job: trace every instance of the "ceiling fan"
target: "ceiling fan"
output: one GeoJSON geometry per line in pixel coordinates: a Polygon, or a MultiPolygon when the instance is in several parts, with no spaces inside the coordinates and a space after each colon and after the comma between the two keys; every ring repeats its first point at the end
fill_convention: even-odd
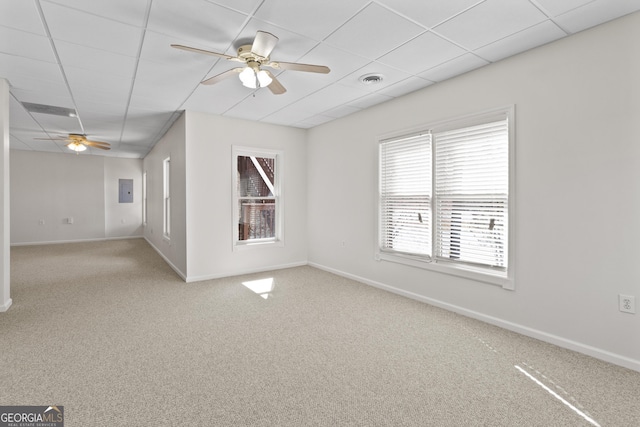
{"type": "Polygon", "coordinates": [[[326,74],[330,72],[329,68],[325,66],[275,61],[271,61],[269,57],[279,39],[271,33],[261,31],[257,31],[253,44],[240,46],[237,51],[237,56],[233,56],[196,48],[175,44],[170,45],[178,49],[214,56],[245,64],[245,66],[231,69],[200,82],[206,85],[211,85],[237,74],[245,87],[253,88],[268,87],[273,94],[284,94],[286,90],[270,71],[261,69],[262,66],[278,70],[286,70],[310,72],[326,74]]]}
{"type": "Polygon", "coordinates": [[[64,141],[69,142],[65,145],[70,149],[77,152],[83,151],[87,149],[87,146],[96,148],[104,150],[110,150],[110,144],[106,142],[88,140],[86,135],[80,134],[76,134],[72,133],[67,136],[59,136],[47,138],[34,138],[37,140],[45,140],[64,141]]]}

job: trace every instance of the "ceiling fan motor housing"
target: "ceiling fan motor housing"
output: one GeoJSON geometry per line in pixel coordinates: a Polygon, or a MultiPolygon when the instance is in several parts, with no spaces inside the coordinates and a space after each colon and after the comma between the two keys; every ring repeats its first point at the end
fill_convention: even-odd
{"type": "Polygon", "coordinates": [[[244,45],[239,47],[237,52],[237,56],[245,61],[248,66],[250,62],[254,62],[260,65],[264,62],[269,62],[269,57],[264,57],[257,55],[251,51],[252,49],[252,45],[244,45]]]}

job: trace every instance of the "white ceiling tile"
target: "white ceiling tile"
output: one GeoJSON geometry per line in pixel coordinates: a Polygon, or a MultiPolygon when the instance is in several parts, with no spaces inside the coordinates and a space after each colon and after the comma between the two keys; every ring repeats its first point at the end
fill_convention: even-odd
{"type": "MultiPolygon", "coordinates": [[[[130,102],[130,106],[141,109],[152,110],[174,111],[179,108],[180,108],[191,92],[187,92],[186,94],[175,94],[171,96],[166,95],[160,98],[153,96],[146,96],[140,95],[142,85],[136,83],[130,102]]],[[[155,86],[155,92],[159,89],[155,86]]]]}
{"type": "Polygon", "coordinates": [[[26,110],[14,97],[10,97],[10,132],[14,133],[17,131],[21,131],[23,132],[28,131],[33,128],[36,123],[31,116],[26,110]]]}
{"type": "Polygon", "coordinates": [[[584,6],[561,15],[556,18],[556,22],[571,33],[575,33],[636,11],[640,8],[640,0],[596,0],[584,6]]]}
{"type": "MultiPolygon", "coordinates": [[[[429,1],[407,0],[307,0],[299,2],[288,0],[0,0],[0,75],[9,81],[12,99],[11,146],[69,153],[68,149],[53,142],[34,146],[33,136],[43,132],[39,123],[23,110],[20,103],[25,101],[71,108],[76,107],[87,133],[112,143],[112,151],[93,154],[143,158],[184,109],[304,128],[309,128],[411,92],[486,64],[563,37],[564,33],[578,31],[640,9],[640,0],[446,0],[429,1]],[[169,45],[175,43],[235,55],[239,45],[252,43],[257,30],[268,31],[280,38],[271,56],[273,60],[325,65],[332,70],[327,74],[272,70],[287,90],[283,95],[274,95],[267,89],[254,91],[243,87],[234,76],[213,86],[200,85],[201,80],[239,65],[216,57],[173,49],[169,45]],[[366,73],[382,73],[385,79],[381,85],[362,85],[357,78],[366,73]],[[47,37],[47,27],[51,33],[61,64],[47,37]]],[[[61,123],[53,116],[41,118],[42,125],[63,132],[75,131],[73,122],[61,123]]]]}
{"type": "Polygon", "coordinates": [[[44,92],[12,88],[11,93],[18,98],[21,102],[25,102],[48,105],[66,108],[73,108],[73,99],[66,93],[61,93],[57,91],[48,91],[44,92]]]}
{"type": "Polygon", "coordinates": [[[199,85],[182,107],[184,109],[221,115],[246,97],[251,95],[251,90],[246,88],[237,82],[231,80],[227,80],[211,86],[199,85]]]}
{"type": "Polygon", "coordinates": [[[147,110],[129,108],[127,116],[125,128],[126,129],[133,125],[144,128],[155,129],[161,129],[173,114],[173,112],[155,112],[147,110]]]}
{"type": "MultiPolygon", "coordinates": [[[[64,84],[64,80],[62,74],[58,65],[54,63],[40,61],[28,58],[10,55],[0,53],[0,76],[8,79],[13,86],[20,87],[19,81],[28,82],[27,78],[36,79],[53,83],[57,83],[64,84]]],[[[27,85],[25,89],[30,88],[27,85]]]]}
{"type": "Polygon", "coordinates": [[[450,60],[463,54],[465,50],[431,32],[429,32],[419,36],[380,58],[378,61],[391,66],[400,68],[413,74],[418,74],[435,66],[443,62],[450,60]]]}
{"type": "Polygon", "coordinates": [[[381,0],[381,2],[399,13],[428,27],[432,27],[462,12],[468,8],[484,0],[458,0],[436,1],[418,1],[396,0],[381,0]]]}
{"type": "Polygon", "coordinates": [[[552,17],[565,13],[571,10],[585,5],[594,1],[595,0],[536,0],[536,3],[542,7],[544,11],[552,17]]]}
{"type": "Polygon", "coordinates": [[[253,12],[256,8],[264,0],[207,0],[208,2],[216,4],[247,14],[253,12]]]}
{"type": "Polygon", "coordinates": [[[15,0],[2,0],[0,3],[0,25],[25,31],[45,36],[46,34],[39,15],[38,10],[34,1],[15,0]]]}
{"type": "Polygon", "coordinates": [[[435,28],[435,32],[458,44],[467,49],[475,49],[489,44],[548,19],[543,13],[527,0],[487,0],[435,28]]]}
{"type": "Polygon", "coordinates": [[[224,114],[226,116],[248,120],[258,121],[273,112],[276,108],[273,104],[278,102],[279,98],[285,95],[274,95],[267,88],[263,88],[254,92],[254,95],[248,96],[231,108],[227,110],[224,114]]]}
{"type": "Polygon", "coordinates": [[[306,97],[292,104],[292,107],[312,114],[317,114],[333,108],[337,105],[342,104],[347,104],[354,100],[367,95],[367,91],[357,87],[350,87],[337,84],[329,86],[306,97]]]}
{"type": "Polygon", "coordinates": [[[398,97],[406,94],[412,92],[416,91],[431,85],[435,82],[417,77],[410,77],[376,92],[380,94],[394,97],[398,97]]]}
{"type": "Polygon", "coordinates": [[[283,0],[273,0],[262,5],[255,14],[256,18],[263,20],[318,41],[322,40],[334,31],[369,2],[367,0],[348,1],[340,0],[325,0],[321,2],[311,2],[283,0]]]}
{"type": "Polygon", "coordinates": [[[154,0],[152,6],[149,18],[148,29],[205,46],[210,50],[223,51],[227,49],[230,43],[235,37],[238,29],[246,21],[246,15],[228,9],[202,0],[154,0]]]}
{"type": "MultiPolygon", "coordinates": [[[[260,89],[249,96],[245,97],[242,101],[235,105],[224,114],[235,117],[252,120],[260,120],[271,113],[285,107],[289,104],[298,100],[304,96],[316,91],[325,86],[324,82],[313,81],[314,78],[319,79],[320,75],[312,73],[300,73],[286,71],[278,76],[278,81],[288,90],[283,94],[275,95],[267,88],[260,89]]],[[[233,82],[241,86],[240,81],[236,78],[233,82]]]]}
{"type": "Polygon", "coordinates": [[[195,69],[189,70],[173,67],[169,65],[141,60],[138,65],[137,78],[133,90],[133,97],[140,96],[151,98],[158,98],[158,91],[162,91],[162,103],[170,102],[176,110],[180,105],[196,87],[204,76],[202,71],[195,69]]]}
{"type": "Polygon", "coordinates": [[[31,33],[6,27],[0,26],[0,52],[11,55],[20,56],[43,61],[55,63],[56,59],[52,49],[48,38],[46,37],[31,33]]]}
{"type": "Polygon", "coordinates": [[[349,102],[348,105],[356,108],[365,109],[370,107],[393,99],[392,97],[380,94],[381,93],[374,93],[367,95],[357,99],[349,102]]]}
{"type": "Polygon", "coordinates": [[[376,59],[423,32],[423,28],[383,7],[375,3],[371,4],[360,12],[352,19],[327,38],[326,42],[332,45],[358,54],[371,59],[376,59]]]}
{"type": "Polygon", "coordinates": [[[333,82],[339,80],[345,76],[363,67],[371,61],[368,59],[325,44],[320,44],[297,61],[303,63],[328,66],[330,69],[330,73],[322,76],[328,82],[333,82]]]}
{"type": "Polygon", "coordinates": [[[296,108],[294,104],[283,109],[277,111],[262,119],[263,122],[287,126],[290,126],[294,123],[302,122],[315,114],[296,108]]]}
{"type": "MultiPolygon", "coordinates": [[[[139,27],[143,26],[146,14],[148,0],[115,0],[103,1],[71,0],[50,0],[55,3],[110,19],[139,27]]],[[[43,3],[48,0],[42,0],[43,3]]]]}
{"type": "Polygon", "coordinates": [[[334,118],[329,116],[321,115],[316,115],[308,118],[300,122],[294,123],[290,126],[307,129],[316,126],[332,121],[334,118]]]}
{"type": "Polygon", "coordinates": [[[81,133],[82,129],[79,124],[77,118],[64,117],[46,114],[33,113],[34,120],[47,132],[52,133],[64,134],[73,133],[81,133]]]}
{"type": "Polygon", "coordinates": [[[341,85],[356,88],[363,91],[369,92],[373,92],[381,90],[394,84],[406,79],[412,75],[395,68],[376,62],[372,62],[345,77],[338,82],[341,85]],[[361,77],[370,74],[382,75],[383,79],[381,82],[373,84],[365,84],[360,81],[361,77]]]}
{"type": "Polygon", "coordinates": [[[133,79],[129,79],[93,71],[89,73],[82,69],[74,67],[65,67],[66,75],[71,89],[76,99],[88,99],[99,98],[102,102],[107,104],[127,102],[131,88],[133,79]]]}
{"type": "Polygon", "coordinates": [[[127,108],[126,102],[112,103],[103,102],[102,98],[96,98],[89,95],[84,95],[76,100],[77,109],[83,122],[91,120],[100,121],[106,124],[113,126],[124,118],[127,108]]]}
{"type": "Polygon", "coordinates": [[[341,106],[325,111],[322,115],[334,118],[338,118],[346,116],[362,110],[362,108],[357,107],[349,105],[341,105],[341,106]]]}
{"type": "Polygon", "coordinates": [[[539,24],[479,49],[474,52],[481,57],[492,62],[498,61],[505,58],[548,43],[566,36],[566,33],[551,21],[545,21],[539,24]]]}
{"type": "Polygon", "coordinates": [[[90,71],[96,71],[114,76],[131,79],[134,78],[134,74],[136,65],[136,59],[132,57],[118,54],[110,52],[77,45],[62,41],[55,42],[61,64],[65,67],[74,67],[90,71]]]}
{"type": "Polygon", "coordinates": [[[139,28],[66,7],[51,3],[42,2],[42,6],[45,13],[51,36],[54,40],[61,40],[76,44],[119,54],[136,57],[142,39],[143,31],[139,28]]]}
{"type": "Polygon", "coordinates": [[[488,62],[473,54],[469,53],[440,65],[420,74],[420,77],[436,82],[442,81],[447,79],[467,72],[488,64],[488,62]]]}
{"type": "Polygon", "coordinates": [[[197,45],[188,40],[180,39],[175,36],[158,33],[151,31],[147,31],[145,35],[145,41],[140,54],[140,59],[164,64],[168,64],[178,68],[186,69],[198,67],[206,71],[219,59],[215,56],[205,55],[173,48],[170,46],[173,44],[187,45],[193,47],[206,50],[211,50],[212,46],[201,45],[197,45]]]}

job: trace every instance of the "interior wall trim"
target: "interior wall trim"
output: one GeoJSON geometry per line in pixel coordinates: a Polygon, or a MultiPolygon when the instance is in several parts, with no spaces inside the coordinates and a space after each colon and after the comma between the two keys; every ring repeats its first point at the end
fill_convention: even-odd
{"type": "Polygon", "coordinates": [[[571,340],[552,334],[468,309],[401,289],[385,284],[309,261],[308,265],[355,281],[422,302],[481,321],[533,338],[574,351],[620,366],[640,372],[640,360],[633,359],[582,343],[571,340]]]}

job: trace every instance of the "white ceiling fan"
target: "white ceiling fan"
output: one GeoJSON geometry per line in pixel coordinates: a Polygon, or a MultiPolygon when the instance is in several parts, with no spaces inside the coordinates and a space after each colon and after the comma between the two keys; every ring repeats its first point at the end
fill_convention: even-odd
{"type": "Polygon", "coordinates": [[[284,94],[286,90],[270,71],[260,68],[263,66],[278,70],[288,70],[327,74],[331,71],[327,66],[275,61],[271,61],[269,57],[279,39],[269,32],[258,31],[252,45],[241,45],[237,51],[237,56],[233,56],[201,49],[175,44],[170,45],[175,48],[198,53],[220,57],[232,61],[244,63],[244,67],[234,68],[202,81],[202,84],[211,85],[237,74],[245,87],[253,88],[268,87],[273,94],[284,94]]]}

